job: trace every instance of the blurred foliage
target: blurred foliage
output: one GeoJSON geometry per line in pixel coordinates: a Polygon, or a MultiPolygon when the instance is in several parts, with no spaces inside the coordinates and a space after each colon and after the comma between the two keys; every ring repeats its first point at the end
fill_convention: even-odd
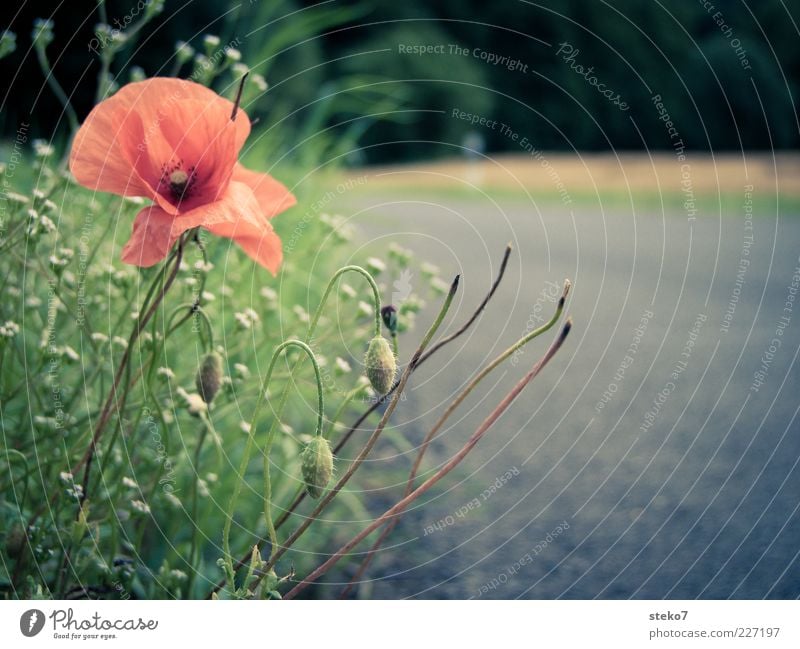
{"type": "MultiPolygon", "coordinates": [[[[308,163],[296,136],[325,140],[315,151],[335,160],[358,142],[365,154],[348,154],[348,161],[391,160],[451,153],[474,128],[447,115],[453,107],[503,122],[544,149],[668,148],[671,143],[650,100],[660,94],[686,145],[692,149],[789,148],[800,145],[794,99],[800,74],[800,50],[796,46],[797,6],[774,0],[751,3],[716,0],[711,11],[698,2],[618,0],[607,2],[556,0],[541,4],[511,0],[489,3],[478,0],[448,0],[397,2],[393,0],[312,2],[255,0],[237,5],[204,0],[168,0],[165,11],[127,49],[112,73],[125,82],[134,64],[150,75],[171,73],[174,41],[183,39],[201,51],[203,34],[218,33],[224,43],[234,41],[271,86],[254,104],[255,114],[267,113],[275,127],[268,133],[268,144],[308,163]],[[556,54],[562,41],[580,51],[574,61],[588,68],[631,106],[627,113],[619,110],[556,54]],[[473,54],[475,49],[521,61],[527,72],[495,66],[473,54]],[[399,45],[444,45],[445,53],[417,56],[399,52],[399,45]],[[469,49],[466,57],[450,53],[451,44],[469,49]]],[[[28,3],[19,8],[6,4],[4,23],[20,36],[17,50],[0,62],[3,86],[15,89],[3,106],[3,133],[11,136],[32,109],[57,115],[61,108],[53,95],[39,92],[41,75],[28,51],[27,35],[34,18],[51,13],[42,4],[28,3]]],[[[61,4],[52,17],[57,27],[51,50],[60,54],[53,63],[54,74],[71,93],[79,118],[93,105],[93,82],[99,64],[87,46],[98,18],[93,2],[61,4]]],[[[515,150],[517,145],[496,129],[479,131],[489,150],[515,150]]],[[[131,0],[107,2],[110,24],[131,12],[131,0]]],[[[50,138],[53,124],[38,123],[33,134],[50,138]]]]}

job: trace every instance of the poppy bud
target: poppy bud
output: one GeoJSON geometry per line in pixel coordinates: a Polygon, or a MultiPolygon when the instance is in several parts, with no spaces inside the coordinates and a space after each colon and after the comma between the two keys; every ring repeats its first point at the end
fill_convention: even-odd
{"type": "Polygon", "coordinates": [[[381,314],[384,324],[393,335],[397,332],[398,321],[397,314],[397,309],[392,305],[382,307],[381,314]]]}
{"type": "Polygon", "coordinates": [[[204,402],[210,405],[219,390],[222,380],[222,357],[216,352],[210,352],[203,357],[201,364],[196,376],[196,387],[204,402]]]}
{"type": "Polygon", "coordinates": [[[326,488],[331,478],[333,471],[333,455],[328,441],[321,436],[317,435],[307,445],[302,454],[302,475],[308,495],[313,498],[318,498],[326,488]]]}
{"type": "Polygon", "coordinates": [[[394,381],[397,368],[395,356],[388,342],[384,337],[379,335],[371,339],[365,358],[366,374],[373,389],[381,395],[386,394],[391,388],[394,381]]]}

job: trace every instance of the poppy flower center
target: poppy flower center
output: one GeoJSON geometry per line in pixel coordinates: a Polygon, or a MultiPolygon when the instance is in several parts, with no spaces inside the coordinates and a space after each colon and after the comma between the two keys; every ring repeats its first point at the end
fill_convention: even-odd
{"type": "Polygon", "coordinates": [[[162,184],[168,187],[169,192],[174,200],[179,203],[182,200],[189,197],[196,178],[194,167],[190,167],[187,171],[182,168],[181,163],[171,168],[162,168],[162,184]]]}

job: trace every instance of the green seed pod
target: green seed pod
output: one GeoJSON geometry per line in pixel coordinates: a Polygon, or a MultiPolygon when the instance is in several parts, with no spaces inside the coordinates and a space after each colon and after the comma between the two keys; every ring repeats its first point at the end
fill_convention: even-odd
{"type": "Polygon", "coordinates": [[[302,454],[302,474],[308,495],[313,498],[318,498],[326,488],[331,478],[333,471],[333,455],[328,440],[318,435],[307,445],[302,454]]]}
{"type": "Polygon", "coordinates": [[[12,558],[18,558],[24,550],[27,542],[27,536],[25,530],[21,524],[15,523],[7,534],[5,541],[5,547],[7,555],[12,558]]]}
{"type": "Polygon", "coordinates": [[[201,364],[196,376],[196,387],[204,402],[210,405],[220,388],[222,380],[222,357],[216,352],[210,352],[203,357],[201,364]]]}
{"type": "Polygon", "coordinates": [[[373,389],[381,395],[386,394],[391,388],[395,378],[397,368],[396,359],[388,341],[380,335],[373,338],[369,344],[365,359],[366,374],[373,389]]]}

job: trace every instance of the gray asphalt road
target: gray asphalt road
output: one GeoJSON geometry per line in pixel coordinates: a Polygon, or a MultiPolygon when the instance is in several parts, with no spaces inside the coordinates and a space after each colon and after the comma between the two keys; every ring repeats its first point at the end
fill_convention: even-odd
{"type": "MultiPolygon", "coordinates": [[[[412,445],[418,443],[444,403],[486,361],[551,312],[555,284],[567,276],[575,282],[568,309],[576,324],[564,350],[512,407],[463,465],[406,517],[376,561],[362,592],[378,598],[796,598],[800,593],[800,492],[797,353],[800,348],[800,305],[794,299],[800,272],[800,215],[754,211],[751,221],[743,206],[725,213],[701,212],[693,222],[684,211],[613,206],[603,210],[553,204],[538,206],[516,200],[393,197],[385,200],[352,194],[347,214],[373,243],[397,242],[440,266],[446,275],[461,272],[464,284],[452,322],[461,322],[480,300],[496,271],[504,245],[511,240],[515,249],[506,279],[489,309],[472,332],[418,373],[396,422],[412,445]]],[[[506,362],[478,395],[467,402],[437,439],[426,471],[447,459],[545,348],[550,338],[526,349],[516,365],[506,362]]],[[[399,487],[372,494],[373,514],[399,491],[399,487]]],[[[380,461],[409,462],[384,448],[368,471],[380,471],[380,461]]],[[[420,317],[417,336],[431,317],[420,317]]]]}

